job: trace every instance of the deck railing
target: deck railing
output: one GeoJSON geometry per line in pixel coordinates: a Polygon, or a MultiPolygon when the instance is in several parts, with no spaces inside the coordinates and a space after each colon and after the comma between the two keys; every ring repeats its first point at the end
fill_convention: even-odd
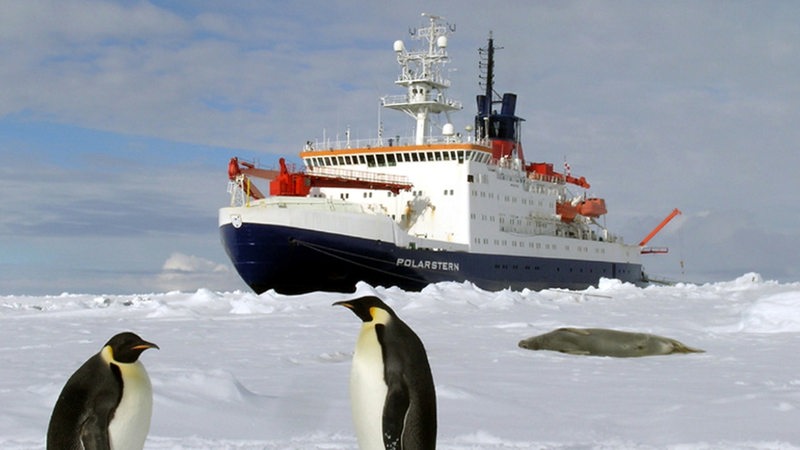
{"type": "MultiPolygon", "coordinates": [[[[344,150],[342,149],[363,148],[387,147],[398,146],[410,146],[415,145],[415,138],[412,136],[403,136],[381,137],[354,139],[345,138],[341,139],[338,134],[334,139],[328,138],[318,139],[314,141],[307,141],[304,147],[304,151],[344,150]]],[[[477,140],[471,135],[465,136],[459,133],[452,136],[437,135],[425,137],[424,145],[428,145],[452,143],[466,143],[488,145],[488,143],[482,140],[477,140]]]]}

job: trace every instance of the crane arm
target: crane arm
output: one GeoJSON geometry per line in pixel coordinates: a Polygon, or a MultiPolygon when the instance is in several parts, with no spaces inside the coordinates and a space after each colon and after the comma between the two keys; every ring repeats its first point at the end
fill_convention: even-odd
{"type": "Polygon", "coordinates": [[[680,209],[675,208],[667,217],[646,236],[639,244],[639,246],[643,247],[665,226],[675,217],[681,213],[680,209]]]}

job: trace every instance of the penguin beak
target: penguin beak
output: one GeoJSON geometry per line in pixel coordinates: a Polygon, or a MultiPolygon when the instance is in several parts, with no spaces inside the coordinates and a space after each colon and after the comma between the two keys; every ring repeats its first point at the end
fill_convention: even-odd
{"type": "Polygon", "coordinates": [[[353,305],[346,300],[345,301],[341,301],[333,303],[332,306],[342,306],[344,307],[352,310],[353,309],[353,305]]]}
{"type": "Polygon", "coordinates": [[[161,348],[157,345],[153,343],[148,342],[144,342],[131,348],[134,350],[141,350],[143,351],[150,348],[160,349],[161,348]]]}

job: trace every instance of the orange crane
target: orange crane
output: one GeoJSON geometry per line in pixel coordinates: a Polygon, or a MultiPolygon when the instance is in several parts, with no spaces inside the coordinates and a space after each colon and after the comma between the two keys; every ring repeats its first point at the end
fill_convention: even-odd
{"type": "Polygon", "coordinates": [[[647,235],[639,244],[640,247],[642,247],[641,252],[642,254],[657,253],[667,253],[669,249],[663,248],[648,248],[644,246],[676,216],[682,214],[682,213],[679,209],[675,208],[672,212],[647,235]]]}
{"type": "Polygon", "coordinates": [[[370,172],[348,171],[334,171],[329,168],[318,168],[311,172],[297,171],[290,171],[284,158],[279,158],[280,170],[271,170],[255,168],[254,164],[240,161],[235,157],[230,160],[228,168],[229,180],[234,181],[240,175],[244,175],[243,182],[248,195],[255,199],[261,199],[266,196],[250,182],[248,176],[270,180],[269,195],[300,196],[308,195],[312,187],[328,187],[374,189],[387,190],[397,194],[402,190],[411,190],[412,184],[404,177],[370,172]]]}

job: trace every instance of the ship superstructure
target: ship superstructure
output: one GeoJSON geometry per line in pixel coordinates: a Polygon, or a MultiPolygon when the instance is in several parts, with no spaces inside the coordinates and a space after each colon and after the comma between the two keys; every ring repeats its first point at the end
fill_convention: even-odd
{"type": "Polygon", "coordinates": [[[448,36],[454,29],[440,17],[424,14],[428,24],[412,31],[412,38],[423,42],[419,50],[409,51],[401,40],[393,44],[401,72],[395,83],[404,89],[404,94],[382,97],[382,106],[408,114],[416,123],[414,136],[383,136],[381,130],[373,140],[308,141],[300,153],[304,170],[292,170],[282,159],[280,171],[263,171],[233,158],[229,167],[232,201],[219,215],[223,243],[239,274],[257,292],[273,289],[286,294],[323,290],[351,292],[358,281],[416,291],[435,281],[470,281],[485,289],[586,288],[604,277],[634,282],[642,280],[641,245],[629,245],[603,227],[601,217],[607,213],[605,200],[587,195],[587,179],[555,170],[552,164],[526,162],[520,137],[523,120],[516,115],[516,94],[494,95],[494,39],[481,51],[483,92],[476,97],[477,115],[463,134],[455,131],[448,114],[462,109],[461,103],[446,96],[450,83],[445,76],[448,36]],[[252,183],[252,178],[271,178],[269,195],[262,194],[252,183]]]}

